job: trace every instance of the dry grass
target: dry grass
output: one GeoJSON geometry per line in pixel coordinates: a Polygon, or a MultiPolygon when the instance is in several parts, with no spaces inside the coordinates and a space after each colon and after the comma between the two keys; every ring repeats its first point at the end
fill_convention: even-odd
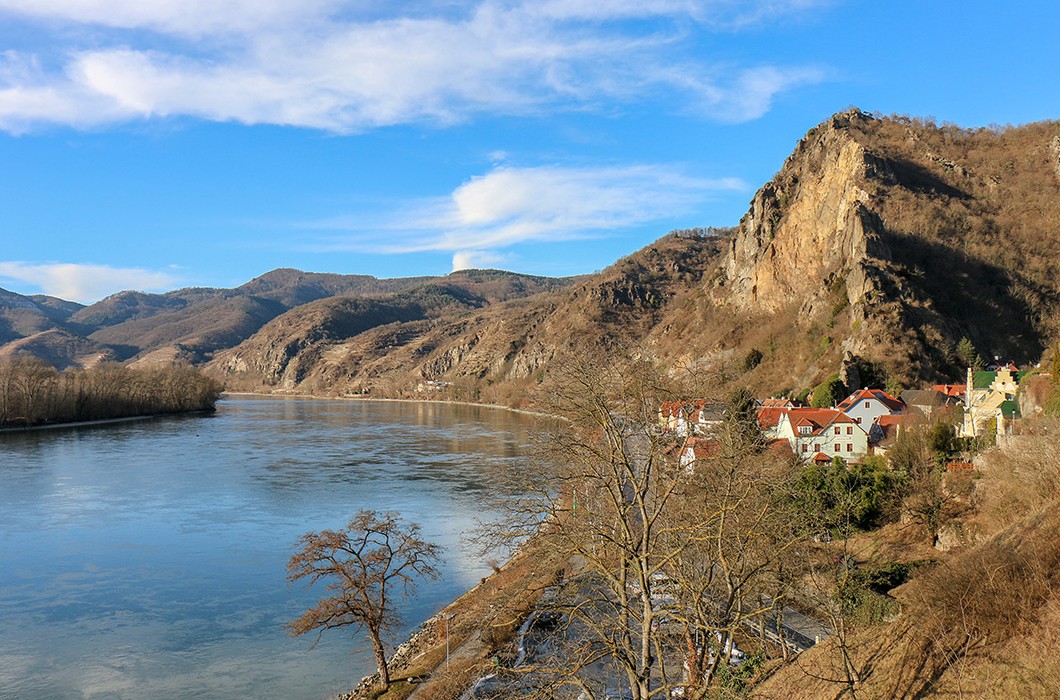
{"type": "MultiPolygon", "coordinates": [[[[983,476],[976,484],[978,510],[972,516],[978,540],[941,558],[939,566],[925,569],[895,592],[903,612],[895,622],[858,628],[849,637],[847,646],[858,680],[853,690],[855,698],[1060,698],[1060,491],[1057,480],[1060,439],[1055,422],[1041,422],[1008,446],[985,453],[977,462],[983,476]]],[[[789,698],[796,687],[800,698],[835,698],[848,694],[839,646],[833,639],[803,654],[795,664],[781,669],[755,692],[758,698],[789,698]]],[[[881,544],[885,531],[863,541],[861,547],[893,555],[901,551],[901,543],[881,544]]]]}
{"type": "Polygon", "coordinates": [[[510,646],[518,627],[529,613],[546,585],[553,583],[567,563],[532,541],[511,561],[442,611],[443,615],[453,615],[449,627],[449,663],[446,669],[446,643],[443,626],[439,625],[434,639],[425,643],[409,663],[391,671],[392,677],[429,676],[424,683],[409,684],[402,681],[393,685],[390,691],[381,697],[387,700],[401,700],[412,697],[428,700],[446,700],[458,698],[475,680],[488,672],[494,656],[504,657],[511,653],[510,646]]]}

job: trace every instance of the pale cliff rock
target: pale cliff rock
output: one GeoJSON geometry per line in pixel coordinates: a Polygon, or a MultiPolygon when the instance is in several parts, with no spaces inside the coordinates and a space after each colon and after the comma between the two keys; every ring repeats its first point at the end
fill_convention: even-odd
{"type": "Polygon", "coordinates": [[[839,279],[844,280],[848,302],[864,320],[864,306],[872,302],[874,292],[878,294],[879,259],[887,259],[889,252],[881,236],[882,223],[869,206],[868,178],[892,179],[885,163],[871,155],[844,131],[850,119],[867,118],[855,111],[832,118],[801,141],[777,177],[757,192],[733,239],[714,296],[720,304],[746,311],[777,312],[797,301],[806,307],[839,279]]]}

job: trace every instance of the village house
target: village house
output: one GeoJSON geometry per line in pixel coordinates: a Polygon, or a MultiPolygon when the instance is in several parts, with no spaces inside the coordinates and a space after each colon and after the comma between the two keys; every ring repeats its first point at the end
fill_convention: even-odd
{"type": "Polygon", "coordinates": [[[680,467],[688,473],[692,473],[694,463],[698,460],[705,460],[717,454],[719,449],[719,444],[717,440],[698,437],[688,437],[682,448],[679,460],[680,467]]]}
{"type": "Polygon", "coordinates": [[[953,412],[960,403],[964,393],[964,385],[937,385],[929,389],[911,389],[902,392],[900,398],[906,407],[906,412],[919,415],[929,420],[947,413],[953,412]],[[950,392],[952,388],[960,386],[960,394],[956,397],[950,392]],[[948,391],[943,391],[936,387],[946,387],[948,391]]]}
{"type": "Polygon", "coordinates": [[[885,455],[894,445],[906,422],[911,416],[899,414],[897,415],[884,415],[877,418],[873,423],[868,432],[870,450],[873,455],[885,455]]]}
{"type": "Polygon", "coordinates": [[[813,461],[828,460],[838,456],[846,460],[858,461],[868,454],[868,435],[865,429],[851,417],[837,409],[793,408],[781,416],[777,431],[779,437],[787,440],[795,454],[804,459],[813,461]]]}
{"type": "Polygon", "coordinates": [[[665,431],[674,433],[680,436],[702,435],[707,436],[713,435],[724,420],[725,404],[708,402],[704,400],[696,400],[683,402],[679,401],[663,403],[659,410],[658,425],[665,431]]]}
{"type": "Polygon", "coordinates": [[[1001,437],[1011,430],[1012,421],[1019,416],[1019,408],[1016,399],[1021,373],[1014,371],[1012,366],[1003,366],[995,371],[975,371],[968,367],[964,404],[965,412],[959,435],[963,437],[976,437],[984,434],[989,429],[1001,437]]]}
{"type": "Polygon", "coordinates": [[[879,389],[870,389],[866,388],[853,393],[837,405],[836,409],[844,413],[867,430],[880,416],[902,414],[905,409],[905,405],[902,401],[879,389]]]}
{"type": "Polygon", "coordinates": [[[789,399],[766,399],[759,402],[757,418],[760,429],[767,440],[777,439],[779,435],[777,431],[781,417],[796,405],[789,399]]]}

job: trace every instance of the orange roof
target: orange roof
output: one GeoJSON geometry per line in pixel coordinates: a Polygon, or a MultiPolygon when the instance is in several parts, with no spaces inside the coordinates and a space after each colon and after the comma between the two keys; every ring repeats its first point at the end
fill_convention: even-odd
{"type": "Polygon", "coordinates": [[[837,405],[838,409],[844,411],[849,410],[859,402],[863,400],[871,399],[875,399],[879,401],[891,411],[900,411],[906,406],[903,402],[884,391],[879,389],[862,389],[854,392],[844,400],[837,405]]]}
{"type": "Polygon", "coordinates": [[[966,384],[941,384],[939,385],[934,385],[930,388],[949,397],[958,398],[962,398],[966,391],[966,384]]]}
{"type": "Polygon", "coordinates": [[[707,459],[718,454],[720,447],[720,443],[714,439],[695,437],[690,437],[685,442],[682,453],[691,448],[693,452],[694,459],[707,459]]]}
{"type": "Polygon", "coordinates": [[[823,464],[824,463],[830,463],[832,460],[832,458],[822,452],[818,452],[813,456],[812,461],[815,463],[823,464]]]}
{"type": "Polygon", "coordinates": [[[768,451],[783,457],[790,457],[792,454],[792,450],[790,442],[786,439],[781,438],[767,441],[766,446],[768,451]]]}
{"type": "Polygon", "coordinates": [[[764,429],[775,428],[779,423],[783,415],[789,412],[789,407],[771,406],[764,404],[758,411],[757,418],[760,428],[764,429]]]}

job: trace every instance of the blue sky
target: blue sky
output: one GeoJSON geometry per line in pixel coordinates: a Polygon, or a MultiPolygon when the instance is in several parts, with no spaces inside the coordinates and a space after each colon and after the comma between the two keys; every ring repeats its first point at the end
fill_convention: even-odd
{"type": "Polygon", "coordinates": [[[1060,2],[864,2],[848,0],[375,0],[0,0],[0,288],[90,302],[122,289],[164,291],[184,286],[235,286],[276,267],[388,277],[446,273],[460,267],[492,267],[556,276],[594,272],[677,227],[735,224],[758,186],[770,178],[808,128],[852,104],[868,111],[928,116],[970,127],[1060,118],[1060,2]]]}

